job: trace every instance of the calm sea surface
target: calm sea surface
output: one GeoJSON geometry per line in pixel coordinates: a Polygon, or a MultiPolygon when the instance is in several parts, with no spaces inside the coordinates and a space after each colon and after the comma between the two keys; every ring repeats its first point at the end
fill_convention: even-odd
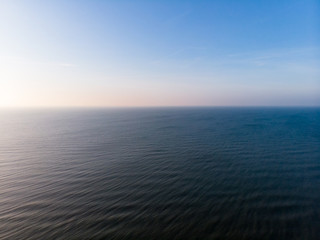
{"type": "Polygon", "coordinates": [[[320,108],[148,108],[142,109],[48,110],[0,110],[0,239],[162,239],[291,239],[320,239],[320,108]]]}

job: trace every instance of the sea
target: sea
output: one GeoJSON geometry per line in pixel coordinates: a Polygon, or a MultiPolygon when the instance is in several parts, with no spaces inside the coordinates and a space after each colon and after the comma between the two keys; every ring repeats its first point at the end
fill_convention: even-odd
{"type": "Polygon", "coordinates": [[[159,108],[37,109],[0,109],[0,239],[18,240],[85,239],[104,239],[111,240],[126,239],[145,240],[232,239],[313,240],[320,239],[320,107],[197,107],[183,107],[159,108]]]}

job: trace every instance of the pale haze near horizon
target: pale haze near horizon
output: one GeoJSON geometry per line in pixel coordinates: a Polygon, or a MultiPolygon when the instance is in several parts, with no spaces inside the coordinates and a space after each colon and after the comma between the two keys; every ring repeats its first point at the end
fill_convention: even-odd
{"type": "Polygon", "coordinates": [[[122,106],[320,106],[320,29],[319,22],[320,2],[315,0],[299,1],[159,1],[155,2],[141,1],[27,1],[5,0],[0,2],[0,107],[99,107],[122,106]]]}

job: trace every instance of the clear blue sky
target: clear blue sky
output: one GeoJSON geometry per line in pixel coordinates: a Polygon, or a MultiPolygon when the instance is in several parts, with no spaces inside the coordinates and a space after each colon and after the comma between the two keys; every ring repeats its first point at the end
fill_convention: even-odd
{"type": "Polygon", "coordinates": [[[164,106],[269,105],[320,105],[320,1],[312,0],[218,1],[64,1],[50,0],[29,1],[1,0],[0,8],[0,106],[164,106]]]}

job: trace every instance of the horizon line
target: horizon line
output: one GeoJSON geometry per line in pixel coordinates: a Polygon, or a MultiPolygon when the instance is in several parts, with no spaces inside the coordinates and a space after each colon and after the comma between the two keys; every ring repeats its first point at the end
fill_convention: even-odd
{"type": "Polygon", "coordinates": [[[14,110],[25,109],[25,110],[32,109],[135,109],[140,108],[138,109],[155,108],[320,108],[320,105],[165,105],[149,106],[145,105],[147,106],[0,106],[0,110],[10,110],[10,109],[14,110]]]}

